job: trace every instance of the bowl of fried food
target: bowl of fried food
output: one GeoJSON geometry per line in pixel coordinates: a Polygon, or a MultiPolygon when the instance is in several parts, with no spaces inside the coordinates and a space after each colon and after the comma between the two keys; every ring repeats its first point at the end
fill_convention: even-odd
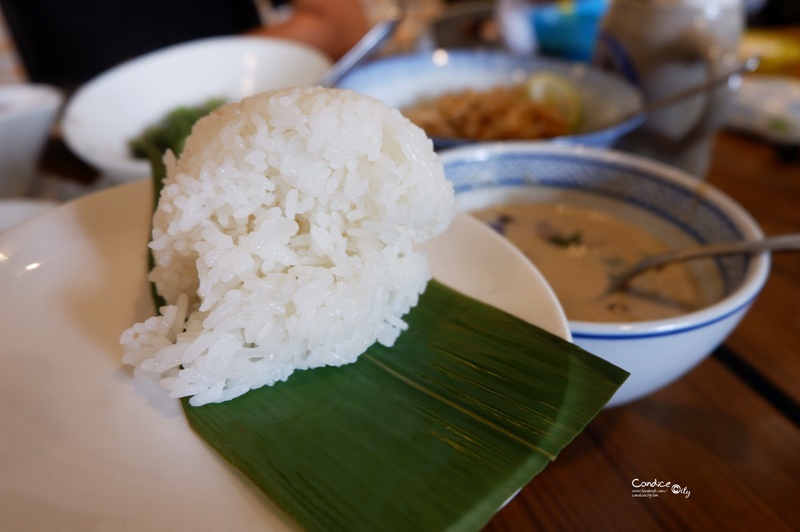
{"type": "Polygon", "coordinates": [[[541,57],[522,57],[496,50],[454,50],[438,49],[434,51],[384,57],[356,68],[338,82],[336,86],[372,96],[397,109],[427,132],[438,149],[479,142],[506,141],[554,142],[559,144],[610,147],[622,136],[638,127],[643,121],[643,99],[639,90],[621,78],[584,62],[573,62],[541,57]]]}

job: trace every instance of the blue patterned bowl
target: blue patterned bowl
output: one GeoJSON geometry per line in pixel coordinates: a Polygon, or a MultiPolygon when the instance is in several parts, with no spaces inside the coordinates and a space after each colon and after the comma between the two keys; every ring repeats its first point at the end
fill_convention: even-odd
{"type": "MultiPolygon", "coordinates": [[[[638,127],[645,120],[641,114],[643,102],[640,92],[622,79],[584,63],[537,57],[517,57],[504,52],[487,50],[448,50],[440,49],[433,52],[390,56],[370,62],[356,68],[338,82],[336,86],[372,96],[395,108],[407,107],[421,99],[432,98],[447,92],[468,89],[485,90],[498,85],[522,81],[527,74],[538,71],[553,71],[563,74],[575,82],[583,100],[584,115],[579,130],[571,135],[557,137],[544,141],[568,145],[613,146],[620,137],[638,127]]],[[[435,147],[439,149],[469,144],[474,141],[451,138],[433,138],[435,147]]]]}
{"type": "MultiPolygon", "coordinates": [[[[477,144],[441,153],[447,177],[454,183],[459,209],[470,211],[512,201],[547,201],[547,189],[580,191],[591,200],[591,207],[616,213],[624,209],[643,214],[636,221],[675,246],[699,243],[763,238],[762,231],[749,214],[721,191],[676,169],[629,154],[585,147],[565,147],[516,143],[477,144]]],[[[573,341],[587,350],[629,371],[632,375],[608,404],[614,406],[640,398],[672,382],[690,370],[720,345],[741,320],[760,291],[768,275],[770,262],[768,253],[752,257],[726,256],[709,261],[718,294],[716,302],[700,310],[663,320],[625,323],[601,323],[569,320],[573,341]]]]}

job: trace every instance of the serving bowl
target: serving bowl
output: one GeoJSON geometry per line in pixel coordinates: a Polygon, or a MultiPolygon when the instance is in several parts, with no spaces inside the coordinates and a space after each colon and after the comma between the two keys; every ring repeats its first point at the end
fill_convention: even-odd
{"type": "Polygon", "coordinates": [[[0,86],[0,197],[19,197],[28,195],[33,187],[36,174],[36,166],[64,98],[60,90],[49,85],[21,83],[0,86]]]}
{"type": "Polygon", "coordinates": [[[140,179],[150,176],[150,166],[144,159],[134,159],[127,144],[148,126],[160,120],[169,112],[179,107],[200,105],[214,98],[234,101],[264,90],[314,84],[330,65],[330,61],[321,53],[307,46],[285,40],[259,37],[223,36],[196,40],[164,48],[128,61],[101,74],[79,89],[67,103],[63,123],[64,140],[72,151],[111,180],[117,182],[140,179]]]}
{"type": "MultiPolygon", "coordinates": [[[[579,92],[583,114],[581,121],[575,133],[543,140],[558,144],[612,147],[620,137],[641,125],[643,101],[640,91],[621,78],[586,63],[539,57],[521,57],[498,50],[456,50],[438,49],[434,51],[383,57],[357,67],[339,81],[336,86],[372,96],[395,108],[402,109],[424,99],[432,99],[445,93],[462,91],[466,89],[482,90],[523,81],[530,73],[543,71],[559,73],[571,80],[579,92]]],[[[441,149],[474,143],[470,139],[433,137],[434,147],[441,149]]]]}
{"type": "MultiPolygon", "coordinates": [[[[758,225],[744,209],[719,190],[674,168],[633,155],[604,149],[523,143],[492,143],[451,149],[440,153],[447,177],[454,183],[459,209],[471,212],[510,202],[574,202],[579,195],[580,201],[594,209],[625,219],[657,235],[668,245],[676,247],[686,244],[761,238],[763,234],[758,225]]],[[[669,384],[688,372],[724,341],[746,313],[766,281],[770,265],[769,255],[763,254],[751,257],[731,256],[708,259],[694,266],[699,287],[710,292],[710,303],[698,309],[667,318],[646,321],[612,322],[578,321],[571,318],[569,308],[564,304],[573,340],[576,344],[628,371],[631,375],[606,406],[616,406],[641,398],[669,384]]]]}

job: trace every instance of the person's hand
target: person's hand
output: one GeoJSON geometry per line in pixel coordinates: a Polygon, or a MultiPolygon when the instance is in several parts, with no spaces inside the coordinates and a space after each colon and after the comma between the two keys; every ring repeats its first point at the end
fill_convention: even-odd
{"type": "Polygon", "coordinates": [[[344,55],[370,28],[360,0],[296,0],[293,4],[293,15],[283,23],[260,27],[250,31],[249,34],[284,38],[304,43],[313,46],[335,60],[344,55]]]}

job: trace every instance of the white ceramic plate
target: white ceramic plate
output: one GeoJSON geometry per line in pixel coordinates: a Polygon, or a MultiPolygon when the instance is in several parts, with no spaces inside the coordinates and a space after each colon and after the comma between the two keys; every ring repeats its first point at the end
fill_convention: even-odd
{"type": "MultiPolygon", "coordinates": [[[[171,400],[155,384],[134,379],[130,368],[122,366],[119,337],[123,330],[153,313],[145,277],[151,188],[148,181],[140,181],[91,195],[65,205],[0,235],[0,339],[0,530],[281,530],[289,528],[269,501],[189,429],[177,400],[171,400]]],[[[567,323],[560,306],[543,278],[518,251],[477,221],[463,215],[429,249],[434,275],[445,283],[519,316],[569,339],[567,323]]]]}

